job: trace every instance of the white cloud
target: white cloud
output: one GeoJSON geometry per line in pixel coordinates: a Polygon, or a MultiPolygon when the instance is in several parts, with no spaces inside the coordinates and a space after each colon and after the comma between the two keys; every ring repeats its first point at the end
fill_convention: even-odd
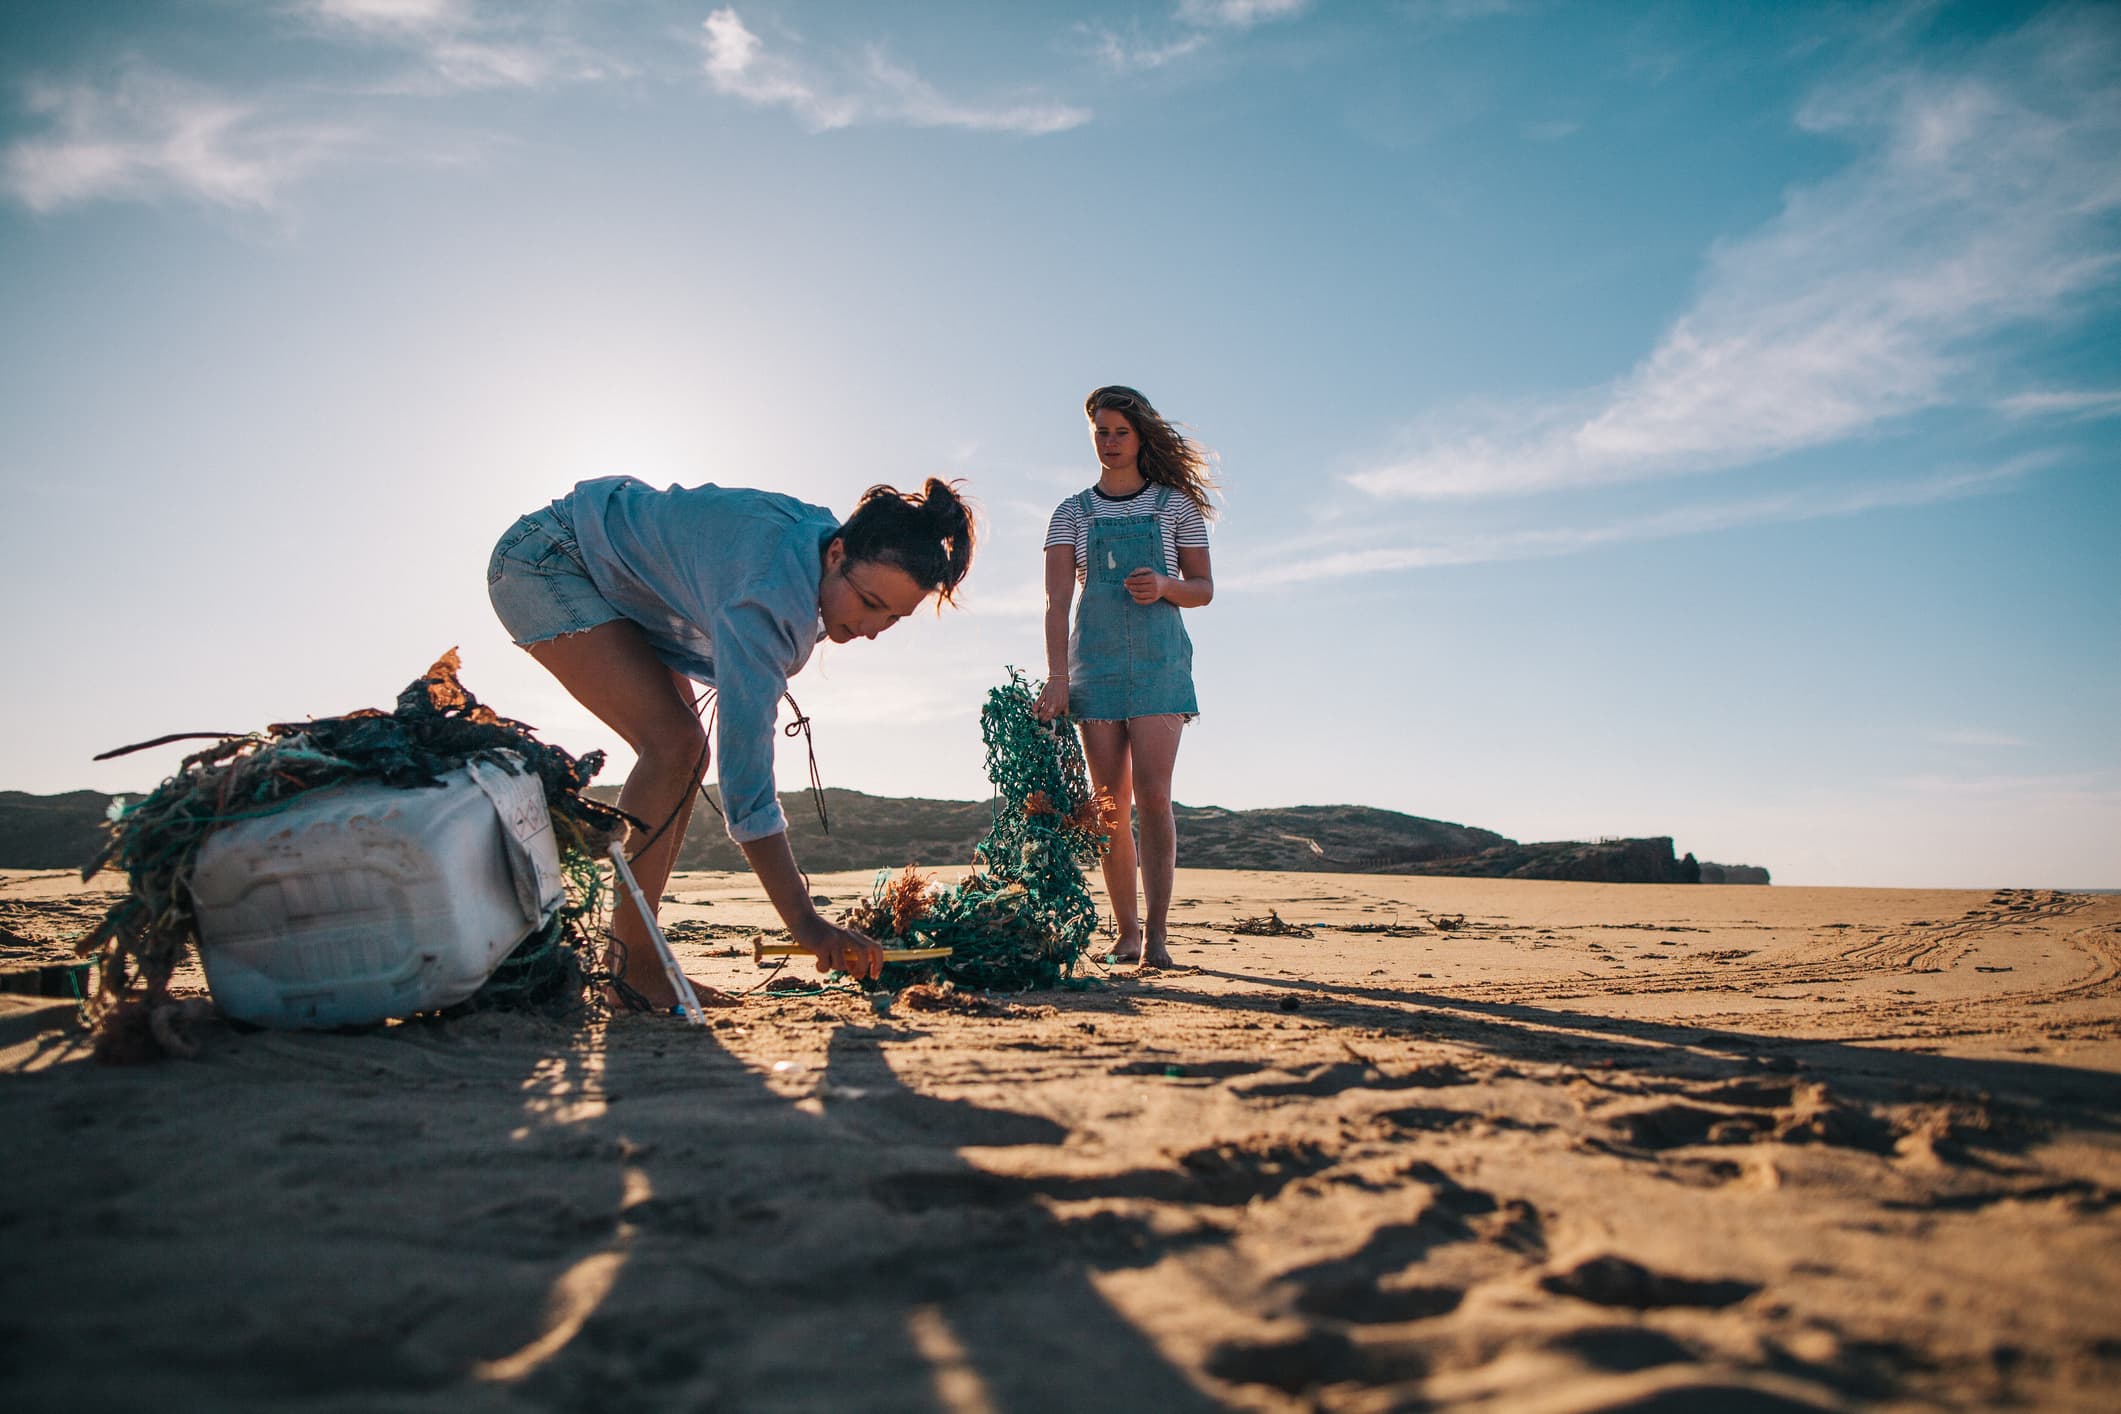
{"type": "Polygon", "coordinates": [[[538,87],[552,80],[557,75],[551,57],[531,47],[460,40],[450,40],[436,44],[426,52],[434,74],[449,88],[469,89],[538,87]]]}
{"type": "Polygon", "coordinates": [[[1263,22],[1292,18],[1302,13],[1308,6],[1308,0],[1180,0],[1176,18],[1186,23],[1206,27],[1250,28],[1263,22]]]}
{"type": "Polygon", "coordinates": [[[19,201],[40,213],[96,199],[147,198],[171,192],[228,207],[268,208],[281,187],[341,142],[343,136],[320,126],[274,121],[252,105],[154,70],[133,65],[106,85],[41,81],[30,85],[28,110],[48,120],[48,132],[9,144],[4,157],[4,187],[19,201]]]}
{"type": "Polygon", "coordinates": [[[292,80],[233,93],[134,59],[92,77],[32,79],[25,87],[24,108],[43,130],[15,139],[0,154],[0,191],[39,213],[97,200],[154,200],[174,195],[222,207],[262,210],[275,208],[288,185],[323,163],[357,154],[399,161],[461,161],[466,139],[409,134],[388,108],[349,105],[378,97],[511,87],[604,77],[620,70],[558,31],[528,32],[532,22],[512,11],[490,20],[466,0],[305,0],[286,9],[332,42],[382,50],[397,71],[381,81],[323,86],[292,80]]]}
{"type": "Polygon", "coordinates": [[[469,18],[471,7],[465,0],[311,0],[304,8],[319,19],[364,31],[427,31],[457,27],[469,18]]]}
{"type": "Polygon", "coordinates": [[[872,49],[853,70],[836,77],[768,51],[733,8],[714,10],[703,24],[704,71],[716,90],[756,105],[787,108],[812,129],[822,131],[862,124],[883,123],[1042,135],[1078,127],[1092,117],[1088,110],[1061,104],[978,105],[947,98],[917,74],[872,49]]]}
{"type": "Polygon", "coordinates": [[[2046,390],[2023,393],[2002,399],[1996,404],[2000,410],[2013,417],[2056,417],[2092,419],[2121,415],[2121,388],[2081,390],[2046,390]]]}
{"type": "Polygon", "coordinates": [[[850,99],[826,95],[787,61],[762,54],[762,43],[744,24],[733,9],[714,10],[703,24],[706,74],[716,90],[764,106],[786,106],[797,113],[807,125],[820,130],[848,126],[858,118],[859,106],[850,99]]]}
{"type": "Polygon", "coordinates": [[[2001,491],[2054,459],[2044,454],[2027,454],[1993,468],[1946,473],[1920,480],[1841,488],[1815,488],[1766,494],[1738,501],[1677,508],[1649,516],[1630,516],[1596,525],[1479,532],[1426,543],[1396,543],[1375,548],[1339,550],[1271,564],[1259,571],[1217,575],[1219,587],[1253,589],[1372,573],[1561,556],[1626,543],[1724,531],[1758,523],[1805,521],[1857,514],[1878,509],[1911,507],[2001,491]]]}
{"type": "Polygon", "coordinates": [[[625,71],[625,66],[584,49],[554,18],[519,8],[489,6],[483,10],[471,0],[306,0],[299,11],[333,36],[350,34],[370,44],[409,51],[417,71],[376,86],[383,92],[427,94],[507,88],[537,88],[556,83],[603,79],[625,71]]]}
{"type": "Polygon", "coordinates": [[[1159,69],[1207,49],[1218,32],[1245,32],[1258,25],[1298,17],[1309,7],[1309,0],[1181,0],[1170,20],[1179,29],[1171,38],[1159,40],[1146,37],[1139,21],[1132,23],[1125,35],[1108,27],[1079,26],[1092,39],[1094,58],[1109,69],[1124,73],[1159,69]]]}
{"type": "Polygon", "coordinates": [[[985,108],[946,98],[916,74],[887,60],[880,52],[870,52],[864,69],[877,97],[876,111],[916,127],[954,127],[983,131],[1002,131],[1041,135],[1068,130],[1090,120],[1088,110],[1054,104],[1024,104],[985,108]]]}
{"type": "Polygon", "coordinates": [[[1138,30],[1128,39],[1111,30],[1092,31],[1096,59],[1108,68],[1120,72],[1154,70],[1175,62],[1203,48],[1208,42],[1207,34],[1196,31],[1163,43],[1152,43],[1142,38],[1138,30]]]}
{"type": "Polygon", "coordinates": [[[1841,174],[1790,193],[1779,216],[1763,230],[1711,252],[1698,297],[1639,365],[1607,388],[1499,417],[1474,415],[1415,428],[1407,454],[1348,478],[1371,495],[1435,500],[1519,494],[1721,469],[1870,433],[1899,416],[1974,398],[1976,348],[2030,322],[2060,317],[2121,270],[2112,228],[2121,197],[2121,33],[2082,15],[2065,15],[1997,42],[1964,74],[1902,72],[1817,94],[1797,116],[1807,130],[1848,136],[1859,153],[1841,174]]]}

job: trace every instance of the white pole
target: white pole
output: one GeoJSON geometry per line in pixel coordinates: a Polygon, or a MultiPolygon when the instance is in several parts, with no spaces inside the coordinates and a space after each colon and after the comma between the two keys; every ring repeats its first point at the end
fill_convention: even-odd
{"type": "Polygon", "coordinates": [[[693,1025],[706,1026],[705,1014],[690,984],[683,974],[629,866],[621,843],[615,840],[609,847],[617,876],[623,883],[637,908],[660,958],[665,974],[677,994],[679,1008],[693,1025]]]}

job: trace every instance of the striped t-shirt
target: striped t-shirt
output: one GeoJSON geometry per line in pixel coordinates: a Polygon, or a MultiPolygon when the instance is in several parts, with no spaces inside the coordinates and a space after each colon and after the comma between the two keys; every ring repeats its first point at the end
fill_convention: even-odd
{"type": "MultiPolygon", "coordinates": [[[[1092,518],[1083,516],[1078,498],[1074,495],[1061,502],[1050,521],[1044,548],[1067,545],[1074,549],[1078,585],[1086,579],[1090,519],[1123,518],[1150,514],[1159,487],[1151,483],[1131,495],[1115,498],[1091,487],[1092,518]]],[[[1162,572],[1173,577],[1179,574],[1178,548],[1207,548],[1209,539],[1206,521],[1196,503],[1183,492],[1170,488],[1160,519],[1165,564],[1162,572]]]]}

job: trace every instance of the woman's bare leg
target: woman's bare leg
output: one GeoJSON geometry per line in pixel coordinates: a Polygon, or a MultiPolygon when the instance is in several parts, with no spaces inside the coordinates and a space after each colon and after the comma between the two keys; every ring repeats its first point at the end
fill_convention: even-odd
{"type": "Polygon", "coordinates": [[[1118,961],[1132,961],[1141,957],[1142,945],[1136,890],[1137,859],[1131,824],[1132,799],[1127,729],[1123,722],[1085,721],[1079,726],[1092,785],[1110,796],[1115,807],[1117,824],[1102,869],[1119,938],[1113,954],[1118,961]]]}
{"type": "MultiPolygon", "coordinates": [[[[644,847],[641,838],[630,840],[629,863],[651,909],[657,908],[688,824],[706,759],[704,729],[695,711],[690,684],[657,659],[638,625],[619,620],[528,646],[528,651],[584,706],[615,731],[639,757],[622,790],[618,805],[652,830],[668,819],[670,823],[644,847]]],[[[614,906],[613,929],[624,956],[616,961],[622,980],[654,1006],[667,1009],[677,1001],[641,917],[624,897],[614,906]]],[[[703,1001],[720,999],[713,989],[693,984],[703,1001]]]]}
{"type": "Polygon", "coordinates": [[[1184,722],[1176,713],[1131,719],[1126,723],[1134,800],[1139,822],[1139,858],[1146,916],[1143,966],[1168,967],[1173,964],[1168,949],[1168,920],[1175,870],[1176,836],[1171,790],[1175,759],[1184,722]]]}

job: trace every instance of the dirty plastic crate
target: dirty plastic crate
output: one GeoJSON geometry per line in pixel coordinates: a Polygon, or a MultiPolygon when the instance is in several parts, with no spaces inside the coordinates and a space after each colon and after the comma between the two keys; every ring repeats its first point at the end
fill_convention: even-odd
{"type": "Polygon", "coordinates": [[[309,792],[281,811],[218,828],[202,846],[191,876],[203,968],[216,1003],[231,1018],[274,1027],[321,1028],[365,1024],[447,1006],[470,997],[521,941],[548,921],[565,897],[544,791],[535,775],[480,758],[442,775],[440,787],[404,789],[366,781],[309,792]]]}

